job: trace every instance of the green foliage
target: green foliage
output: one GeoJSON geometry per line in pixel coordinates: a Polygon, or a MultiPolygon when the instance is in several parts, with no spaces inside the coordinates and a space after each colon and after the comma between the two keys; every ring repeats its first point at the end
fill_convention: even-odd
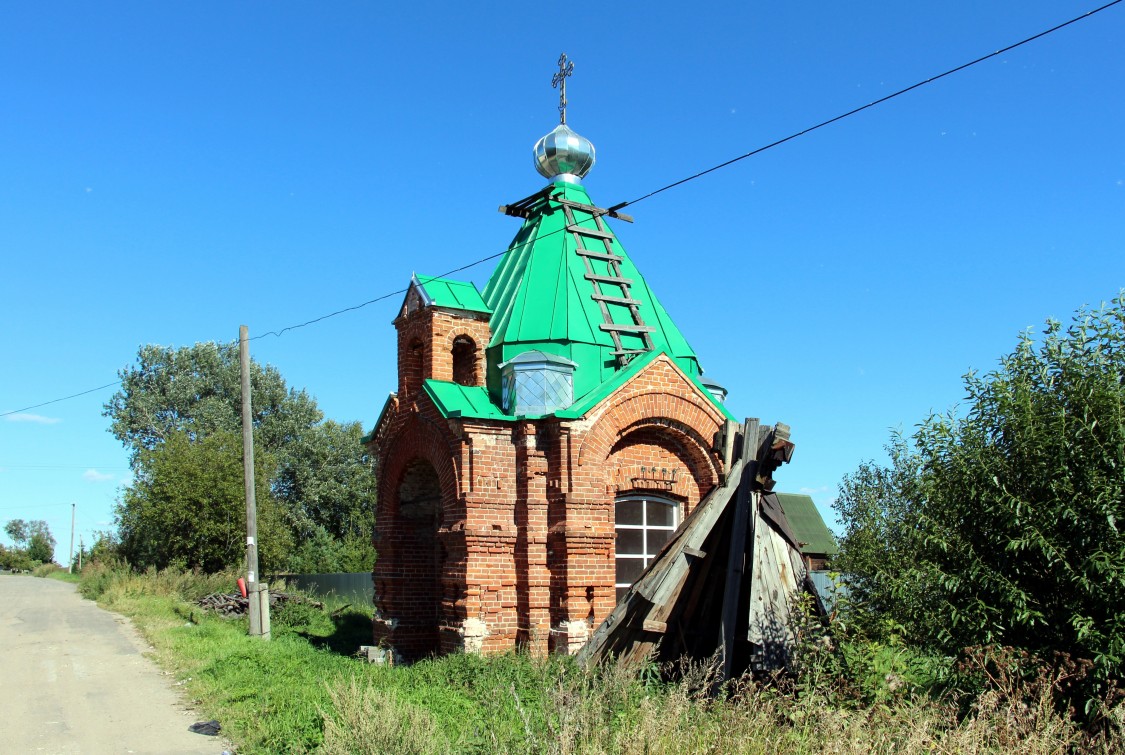
{"type": "MultiPolygon", "coordinates": [[[[222,430],[193,442],[185,432],[175,431],[153,450],[141,449],[136,462],[137,476],[132,486],[126,489],[116,511],[121,555],[134,565],[163,569],[174,566],[212,573],[240,565],[244,557],[246,516],[241,435],[222,430]]],[[[277,503],[270,497],[267,482],[271,461],[265,452],[255,455],[261,569],[269,570],[281,564],[289,547],[290,537],[277,503]]]]}
{"type": "Polygon", "coordinates": [[[53,559],[56,541],[44,524],[43,529],[32,534],[28,541],[27,553],[30,559],[41,563],[50,563],[53,559]]]}
{"type": "Polygon", "coordinates": [[[890,448],[891,466],[864,465],[842,483],[837,508],[846,531],[837,568],[848,573],[861,623],[877,616],[891,618],[911,640],[950,654],[968,645],[1001,644],[1049,658],[1056,651],[1094,664],[1086,694],[1092,698],[1105,694],[1107,683],[1125,673],[1125,426],[1125,297],[1123,293],[1110,307],[1078,313],[1069,328],[1051,320],[1040,343],[1027,334],[989,375],[966,375],[967,407],[963,413],[928,417],[909,441],[897,437],[890,448]]]}
{"type": "MultiPolygon", "coordinates": [[[[176,349],[154,345],[142,346],[138,353],[138,365],[120,371],[121,387],[104,407],[103,414],[112,420],[110,431],[130,449],[135,460],[143,450],[153,451],[174,433],[186,433],[192,441],[220,431],[241,431],[241,381],[238,344],[197,343],[193,346],[176,349]]],[[[257,444],[267,451],[275,452],[324,418],[313,399],[303,391],[289,390],[277,369],[251,361],[252,413],[257,444]]]]}
{"type": "Polygon", "coordinates": [[[12,571],[28,571],[34,568],[35,564],[28,555],[26,549],[14,548],[10,548],[0,545],[0,569],[12,571]]]}
{"type": "Polygon", "coordinates": [[[41,520],[26,521],[21,519],[15,519],[7,522],[4,529],[17,547],[10,549],[0,552],[0,565],[10,569],[29,569],[38,564],[52,562],[56,541],[45,521],[41,520]]]}
{"type": "Polygon", "coordinates": [[[4,529],[13,542],[17,546],[23,545],[27,542],[29,535],[29,527],[28,523],[21,519],[14,519],[7,522],[4,529]]]}
{"type": "MultiPolygon", "coordinates": [[[[370,570],[375,554],[370,542],[373,525],[375,483],[361,438],[360,423],[339,423],[324,419],[314,400],[303,391],[289,389],[277,369],[251,361],[251,392],[256,454],[273,460],[256,474],[258,480],[268,481],[268,492],[258,493],[259,513],[266,509],[271,496],[283,516],[287,534],[282,543],[301,543],[299,553],[285,552],[270,560],[272,569],[302,572],[311,564],[321,571],[370,570]]],[[[176,438],[188,440],[175,446],[179,454],[213,436],[241,433],[241,393],[238,345],[203,343],[177,349],[150,345],[140,348],[137,364],[120,372],[122,387],[105,406],[104,414],[112,420],[110,431],[129,448],[137,477],[150,487],[161,484],[152,467],[154,455],[176,438]]],[[[128,556],[137,566],[164,566],[175,559],[171,555],[155,561],[152,548],[136,548],[139,533],[133,530],[128,538],[122,535],[122,544],[128,546],[128,556]]],[[[122,524],[129,520],[128,508],[143,501],[148,491],[138,500],[136,484],[125,495],[119,509],[122,524]]],[[[259,523],[262,548],[270,548],[263,525],[259,523]]],[[[145,537],[154,542],[161,538],[158,530],[145,537]]],[[[189,564],[194,557],[182,554],[189,564]]],[[[184,466],[196,463],[185,459],[184,466]]]]}
{"type": "Polygon", "coordinates": [[[376,482],[365,448],[361,442],[363,432],[360,423],[340,423],[328,420],[311,428],[281,452],[282,463],[274,480],[273,492],[286,506],[292,530],[299,545],[286,564],[287,570],[297,573],[358,572],[372,570],[375,555],[371,542],[374,520],[373,511],[376,494],[376,482]]]}

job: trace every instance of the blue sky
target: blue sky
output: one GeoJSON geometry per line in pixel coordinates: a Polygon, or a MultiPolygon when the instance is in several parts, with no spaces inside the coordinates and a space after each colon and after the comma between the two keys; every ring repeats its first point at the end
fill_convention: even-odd
{"type": "MultiPolygon", "coordinates": [[[[401,289],[413,272],[437,275],[505,249],[519,223],[495,210],[542,187],[531,160],[531,145],[557,122],[557,93],[549,84],[560,51],[574,60],[568,123],[596,145],[598,162],[584,184],[602,207],[626,201],[1065,21],[1096,2],[628,3],[600,6],[438,3],[7,3],[0,16],[0,413],[111,383],[145,342],[177,346],[279,329],[401,289]]],[[[990,370],[1023,330],[1112,298],[1125,283],[1125,67],[1125,3],[983,64],[629,208],[638,222],[613,227],[713,377],[728,387],[733,414],[792,424],[797,453],[778,475],[780,490],[810,492],[827,516],[840,478],[867,458],[880,458],[889,434],[957,403],[967,369],[990,370]]],[[[106,430],[105,390],[0,419],[0,518],[46,519],[66,553],[72,502],[82,537],[112,526],[112,507],[129,471],[125,452],[106,430]]],[[[394,381],[395,297],[252,346],[255,358],[277,366],[291,385],[308,389],[329,417],[372,424],[394,381]]],[[[483,286],[495,262],[458,274],[483,286]]]]}

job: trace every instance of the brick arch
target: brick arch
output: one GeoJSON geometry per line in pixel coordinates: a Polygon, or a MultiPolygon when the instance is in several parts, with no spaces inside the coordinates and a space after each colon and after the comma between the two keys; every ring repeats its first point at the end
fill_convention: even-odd
{"type": "Polygon", "coordinates": [[[621,480],[617,490],[618,494],[636,490],[664,491],[676,498],[682,498],[688,507],[685,514],[696,505],[703,496],[718,483],[719,478],[717,465],[708,450],[711,444],[705,443],[693,429],[673,420],[663,419],[641,420],[625,429],[604,460],[607,470],[630,456],[630,450],[635,446],[660,447],[668,455],[684,464],[693,484],[684,479],[669,487],[645,482],[632,483],[628,480],[621,480]]]}
{"type": "Polygon", "coordinates": [[[475,368],[476,386],[484,385],[484,378],[487,367],[485,354],[490,338],[490,332],[487,321],[461,318],[452,319],[447,328],[439,334],[435,334],[433,346],[435,353],[435,377],[441,379],[455,380],[453,354],[454,342],[461,337],[470,339],[475,344],[475,368]]]}
{"type": "Polygon", "coordinates": [[[405,660],[415,660],[440,650],[439,624],[442,620],[442,601],[450,555],[441,534],[448,523],[464,516],[457,492],[457,471],[449,437],[437,423],[415,411],[402,420],[398,430],[385,439],[386,456],[379,469],[379,498],[377,506],[375,546],[378,552],[373,572],[375,614],[372,620],[374,640],[389,642],[405,660]],[[408,478],[421,483],[424,492],[434,481],[441,500],[441,513],[428,509],[408,511],[402,508],[400,498],[408,478]]]}
{"type": "Polygon", "coordinates": [[[689,429],[679,424],[667,421],[653,422],[642,421],[626,429],[605,460],[605,474],[614,473],[612,483],[617,495],[633,492],[650,492],[681,500],[686,506],[683,512],[685,516],[718,481],[712,458],[689,429]],[[681,465],[688,474],[670,482],[653,467],[675,468],[681,465]],[[639,466],[648,466],[653,476],[636,480],[628,475],[636,473],[639,466]]]}
{"type": "Polygon", "coordinates": [[[590,462],[601,463],[608,458],[614,446],[629,432],[642,427],[663,426],[670,432],[683,436],[688,446],[696,448],[705,460],[705,466],[717,482],[719,474],[718,464],[710,451],[715,433],[720,429],[720,420],[715,413],[680,395],[668,392],[647,392],[628,397],[608,407],[582,442],[578,457],[579,466],[590,462]]]}
{"type": "Polygon", "coordinates": [[[469,386],[483,385],[482,376],[486,368],[485,361],[485,345],[480,342],[480,334],[463,327],[456,327],[447,334],[444,340],[444,351],[449,356],[450,364],[450,374],[453,381],[459,384],[469,386]],[[458,364],[457,343],[458,339],[466,339],[473,345],[472,370],[471,379],[464,375],[459,375],[459,370],[464,368],[458,364]]]}
{"type": "Polygon", "coordinates": [[[420,458],[429,462],[436,471],[442,493],[444,516],[445,521],[456,517],[455,505],[458,498],[457,474],[454,452],[451,448],[447,438],[435,424],[415,413],[409,418],[392,438],[382,440],[381,447],[390,449],[379,468],[377,512],[377,523],[379,516],[398,516],[397,491],[410,464],[420,458]]]}

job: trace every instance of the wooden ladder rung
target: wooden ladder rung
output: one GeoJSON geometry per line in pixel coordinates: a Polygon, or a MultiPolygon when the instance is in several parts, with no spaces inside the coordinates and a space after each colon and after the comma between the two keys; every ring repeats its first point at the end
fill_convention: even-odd
{"type": "Polygon", "coordinates": [[[577,224],[567,225],[567,230],[576,234],[589,237],[603,239],[614,239],[612,232],[591,228],[583,227],[577,224]]]}
{"type": "Polygon", "coordinates": [[[607,216],[627,222],[633,223],[634,219],[631,215],[615,211],[611,211],[582,203],[576,202],[557,196],[552,198],[561,205],[580,210],[595,216],[607,216]]]}
{"type": "Polygon", "coordinates": [[[615,304],[625,306],[641,306],[642,302],[633,298],[614,296],[610,296],[596,293],[591,296],[596,301],[601,301],[611,304],[615,304]]]}
{"type": "Polygon", "coordinates": [[[609,331],[629,333],[647,333],[655,331],[655,327],[646,325],[632,324],[603,323],[598,325],[602,330],[609,331]]]}
{"type": "Polygon", "coordinates": [[[607,261],[620,262],[624,260],[622,256],[602,251],[598,251],[582,248],[578,248],[575,250],[578,255],[607,261]]]}
{"type": "Polygon", "coordinates": [[[631,285],[634,283],[633,279],[625,278],[616,276],[595,274],[596,273],[586,273],[584,277],[588,280],[593,281],[618,285],[631,285]]]}

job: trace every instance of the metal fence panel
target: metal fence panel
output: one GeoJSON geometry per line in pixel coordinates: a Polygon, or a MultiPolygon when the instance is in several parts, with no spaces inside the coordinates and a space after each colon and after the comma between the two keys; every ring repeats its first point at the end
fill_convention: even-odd
{"type": "Polygon", "coordinates": [[[272,580],[284,580],[287,585],[322,597],[336,596],[349,601],[356,605],[371,605],[373,601],[373,589],[372,576],[370,572],[356,573],[298,574],[286,574],[273,576],[272,580]]]}

